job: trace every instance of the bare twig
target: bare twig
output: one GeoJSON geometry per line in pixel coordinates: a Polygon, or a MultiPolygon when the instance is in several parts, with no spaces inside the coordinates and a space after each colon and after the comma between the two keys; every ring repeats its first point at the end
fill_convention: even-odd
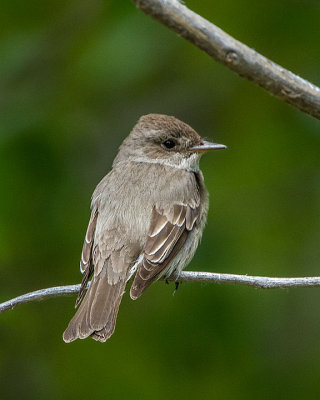
{"type": "MultiPolygon", "coordinates": [[[[313,287],[320,287],[320,277],[283,278],[278,278],[255,276],[203,272],[185,271],[180,274],[178,281],[181,282],[200,282],[237,284],[249,286],[265,289],[298,287],[302,288],[313,287]]],[[[80,284],[76,285],[60,286],[43,289],[28,293],[12,299],[0,304],[0,314],[12,309],[18,305],[34,301],[41,301],[52,297],[68,295],[77,293],[80,288],[80,284]]],[[[168,280],[175,280],[173,277],[168,280]]]]}
{"type": "Polygon", "coordinates": [[[0,314],[11,309],[12,309],[18,305],[27,303],[35,301],[39,301],[47,299],[52,297],[68,295],[78,293],[80,289],[80,284],[75,285],[60,286],[43,289],[28,293],[9,300],[0,304],[0,314]]]}
{"type": "Polygon", "coordinates": [[[320,88],[303,79],[268,59],[232,37],[213,24],[187,8],[177,0],[133,0],[136,5],[144,12],[154,18],[194,44],[216,60],[242,76],[262,87],[272,94],[315,118],[320,119],[320,88]]]}

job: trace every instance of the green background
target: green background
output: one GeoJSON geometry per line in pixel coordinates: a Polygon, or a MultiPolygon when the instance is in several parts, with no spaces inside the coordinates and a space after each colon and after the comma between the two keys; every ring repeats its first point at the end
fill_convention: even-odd
{"type": "MultiPolygon", "coordinates": [[[[40,1],[2,0],[0,7],[1,40],[0,45],[0,261],[1,286],[0,302],[35,289],[80,282],[79,259],[89,214],[90,196],[99,180],[108,172],[118,147],[140,115],[154,112],[174,115],[190,124],[203,136],[228,145],[228,150],[206,155],[201,164],[211,198],[211,208],[202,243],[188,269],[272,276],[303,276],[320,275],[320,145],[319,122],[282,102],[218,64],[194,46],[142,13],[129,1],[40,1]]],[[[0,399],[180,399],[285,399],[320,399],[320,289],[300,289],[265,291],[235,285],[185,283],[173,297],[174,286],[160,282],[155,284],[135,303],[125,295],[121,306],[115,335],[105,345],[89,340],[64,344],[61,335],[73,313],[74,297],[61,297],[21,306],[0,316],[0,399]]],[[[316,0],[271,0],[267,1],[227,0],[222,2],[187,0],[187,5],[237,38],[283,66],[320,85],[320,5],[316,0]]]]}

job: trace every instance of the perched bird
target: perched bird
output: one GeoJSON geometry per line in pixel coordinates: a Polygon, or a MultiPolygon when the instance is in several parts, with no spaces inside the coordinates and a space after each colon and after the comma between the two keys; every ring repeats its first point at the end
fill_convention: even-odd
{"type": "Polygon", "coordinates": [[[63,335],[64,342],[90,337],[103,343],[113,334],[119,307],[127,282],[134,275],[130,291],[131,298],[136,299],[156,280],[174,275],[177,279],[181,270],[190,262],[197,248],[206,220],[208,208],[208,196],[202,173],[199,168],[199,157],[206,151],[225,148],[226,146],[205,141],[191,127],[172,116],[156,114],[150,114],[141,117],[129,135],[123,142],[113,163],[112,169],[100,182],[93,193],[91,207],[91,216],[84,241],[80,265],[81,271],[84,275],[76,306],[82,302],[63,335]],[[85,294],[88,281],[92,275],[92,280],[88,290],[85,294]]]}

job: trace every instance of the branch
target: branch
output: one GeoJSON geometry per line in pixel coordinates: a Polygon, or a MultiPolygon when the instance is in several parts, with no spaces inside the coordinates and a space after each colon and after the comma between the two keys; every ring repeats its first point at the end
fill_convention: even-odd
{"type": "MultiPolygon", "coordinates": [[[[219,283],[237,284],[266,289],[283,288],[298,287],[302,288],[313,287],[320,287],[320,277],[285,278],[278,278],[255,276],[203,272],[183,271],[178,278],[178,282],[196,282],[219,283]]],[[[0,304],[0,314],[13,308],[19,305],[35,301],[39,301],[54,297],[75,294],[79,292],[80,288],[80,284],[76,285],[60,286],[43,289],[28,293],[12,299],[0,304]]],[[[168,279],[172,281],[176,280],[173,276],[168,279]]]]}
{"type": "Polygon", "coordinates": [[[294,74],[268,59],[232,37],[213,24],[187,8],[177,0],[133,0],[134,3],[144,12],[168,27],[195,45],[216,60],[242,76],[262,87],[270,93],[306,113],[320,120],[320,88],[294,74]]]}

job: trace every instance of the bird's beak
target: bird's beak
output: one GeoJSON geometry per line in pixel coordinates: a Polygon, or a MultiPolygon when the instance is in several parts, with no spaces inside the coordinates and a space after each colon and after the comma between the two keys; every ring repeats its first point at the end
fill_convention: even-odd
{"type": "Polygon", "coordinates": [[[225,149],[228,147],[222,144],[219,144],[206,141],[203,141],[201,145],[191,147],[189,150],[200,153],[212,150],[225,149]]]}

